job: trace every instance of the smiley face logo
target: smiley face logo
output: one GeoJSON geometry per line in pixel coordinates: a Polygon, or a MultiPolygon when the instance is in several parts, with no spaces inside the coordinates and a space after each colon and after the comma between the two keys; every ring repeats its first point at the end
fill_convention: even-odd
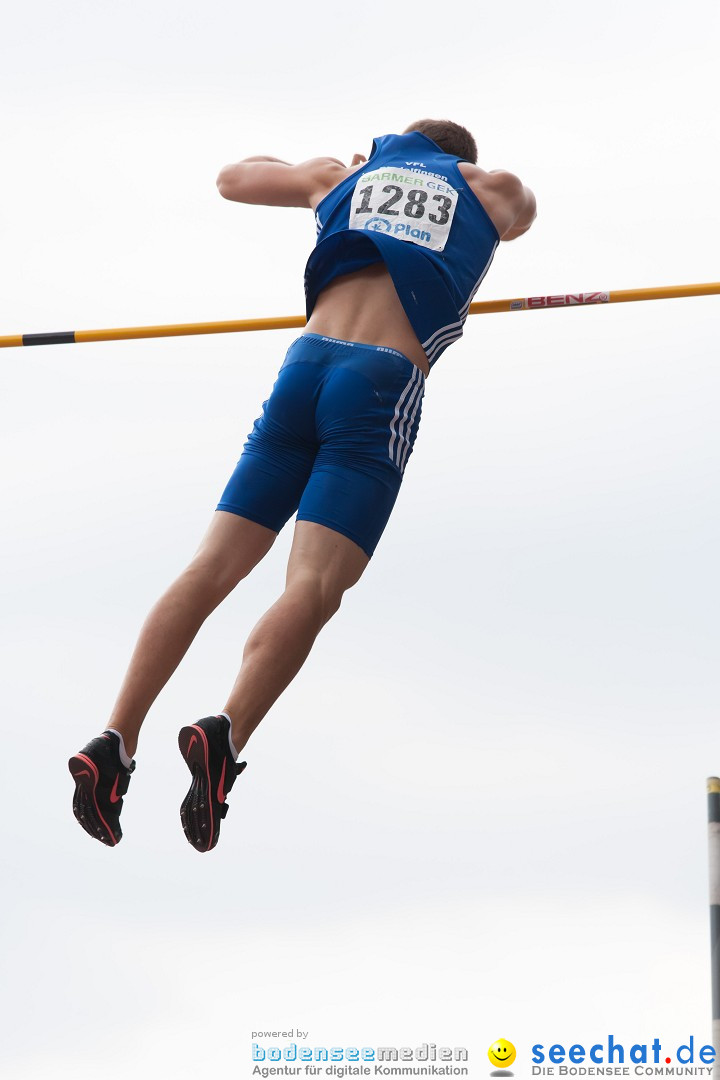
{"type": "Polygon", "coordinates": [[[502,1068],[508,1068],[515,1061],[516,1055],[516,1050],[513,1044],[507,1040],[500,1039],[492,1044],[488,1051],[488,1056],[492,1065],[502,1068]]]}

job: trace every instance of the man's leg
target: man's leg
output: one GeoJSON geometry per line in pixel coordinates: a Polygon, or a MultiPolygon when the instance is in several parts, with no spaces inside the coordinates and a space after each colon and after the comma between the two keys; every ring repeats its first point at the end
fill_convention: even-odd
{"type": "Polygon", "coordinates": [[[370,559],[365,552],[342,534],[318,524],[302,520],[297,522],[288,564],[285,592],[254,628],[245,646],[242,666],[224,711],[232,720],[232,726],[225,717],[206,717],[181,729],[179,736],[180,751],[192,774],[191,785],[181,805],[180,816],[186,837],[195,850],[206,853],[217,845],[221,821],[227,812],[226,798],[244,764],[236,765],[235,759],[264,715],[301,668],[320,630],[338,609],[344,592],[358,581],[370,559]]]}
{"type": "Polygon", "coordinates": [[[269,550],[276,536],[275,532],[232,513],[218,512],[190,565],[157,603],[144,624],[119,696],[106,731],[70,758],[68,765],[76,785],[73,800],[73,812],[80,825],[94,838],[109,846],[115,846],[121,839],[120,815],[134,765],[130,759],[135,752],[139,730],[149,708],[179,663],[206,617],[269,550]]]}
{"type": "Polygon", "coordinates": [[[285,591],[254,628],[245,646],[241,668],[224,710],[232,720],[231,737],[236,750],[240,752],[257,726],[276,700],[302,667],[319,632],[340,606],[343,594],[359,580],[369,561],[367,554],[355,543],[336,531],[310,521],[297,521],[287,571],[285,591]]]}
{"type": "Polygon", "coordinates": [[[206,618],[269,551],[277,535],[274,531],[233,513],[217,511],[193,560],[152,609],[143,626],[108,726],[122,735],[127,753],[131,758],[136,750],[139,730],[150,707],[177,667],[206,618]]]}

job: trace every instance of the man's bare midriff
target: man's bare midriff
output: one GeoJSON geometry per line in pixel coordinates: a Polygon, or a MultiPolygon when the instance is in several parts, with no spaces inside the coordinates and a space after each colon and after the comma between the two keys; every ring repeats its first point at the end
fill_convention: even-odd
{"type": "Polygon", "coordinates": [[[402,353],[427,375],[429,371],[427,358],[400,302],[390,276],[383,264],[376,264],[337,278],[326,287],[319,296],[305,331],[343,340],[392,348],[402,353]]]}

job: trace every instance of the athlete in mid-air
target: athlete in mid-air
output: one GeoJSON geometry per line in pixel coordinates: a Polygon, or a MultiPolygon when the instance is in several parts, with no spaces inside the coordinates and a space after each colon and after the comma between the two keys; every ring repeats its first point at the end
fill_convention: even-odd
{"type": "Polygon", "coordinates": [[[206,618],[268,552],[281,528],[298,511],[284,592],[254,628],[246,643],[240,671],[222,712],[181,728],[179,746],[193,778],[180,810],[187,841],[199,852],[215,847],[227,808],[226,796],[245,764],[236,762],[254,729],[303,665],[321,628],[339,608],[344,592],[359,580],[389,519],[417,433],[426,378],[443,351],[461,336],[471,300],[487,272],[499,242],[512,240],[528,230],[535,217],[535,198],[512,173],[479,169],[475,141],[466,129],[448,121],[423,121],[410,125],[403,134],[375,138],[369,160],[357,154],[349,167],[329,157],[292,165],[267,157],[253,157],[221,169],[217,184],[223,198],[243,203],[314,210],[319,234],[305,271],[307,327],[292,345],[194,559],[151,611],[144,625],[106,730],[69,760],[75,786],[72,810],[87,833],[110,847],[121,841],[120,813],[131,775],[140,728],[152,703],[175,670],[206,618]]]}

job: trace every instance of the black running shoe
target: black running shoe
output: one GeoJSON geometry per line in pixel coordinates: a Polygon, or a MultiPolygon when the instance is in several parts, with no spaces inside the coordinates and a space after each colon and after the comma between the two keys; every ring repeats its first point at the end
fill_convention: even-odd
{"type": "Polygon", "coordinates": [[[224,717],[211,716],[202,719],[191,725],[182,728],[178,737],[180,751],[193,776],[190,788],[180,807],[181,822],[188,842],[198,851],[205,852],[215,847],[218,841],[221,821],[226,816],[228,808],[225,797],[232,787],[237,777],[246,768],[246,762],[236,764],[229,749],[230,722],[224,717]]]}
{"type": "Polygon", "coordinates": [[[131,775],[135,768],[134,760],[128,769],[120,761],[119,740],[113,735],[106,732],[92,740],[80,751],[69,759],[68,766],[76,785],[73,801],[73,812],[78,822],[90,836],[111,847],[117,845],[122,837],[119,819],[123,804],[123,797],[127,792],[131,775]]]}

